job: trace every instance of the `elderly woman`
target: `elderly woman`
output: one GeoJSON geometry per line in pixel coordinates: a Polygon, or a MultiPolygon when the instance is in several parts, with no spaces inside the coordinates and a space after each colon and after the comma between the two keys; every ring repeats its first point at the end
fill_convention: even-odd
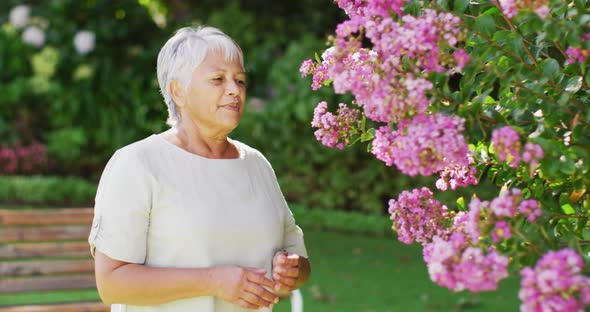
{"type": "Polygon", "coordinates": [[[310,271],[301,229],[297,226],[280,190],[272,167],[260,152],[240,142],[228,138],[228,134],[239,124],[245,106],[246,84],[242,51],[234,41],[217,28],[182,28],[161,48],[157,63],[158,80],[169,112],[170,130],[146,138],[117,150],[104,169],[96,194],[95,215],[89,241],[95,261],[97,287],[103,302],[112,305],[112,311],[242,311],[249,308],[270,311],[278,299],[307,281],[310,271]]]}

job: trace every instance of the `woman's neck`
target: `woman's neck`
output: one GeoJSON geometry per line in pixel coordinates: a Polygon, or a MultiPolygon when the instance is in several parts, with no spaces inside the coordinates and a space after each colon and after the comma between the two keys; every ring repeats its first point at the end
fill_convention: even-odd
{"type": "Polygon", "coordinates": [[[197,127],[187,127],[183,125],[178,125],[163,133],[165,139],[189,152],[203,157],[215,159],[220,159],[239,158],[239,153],[236,147],[228,141],[227,134],[209,133],[197,127]]]}

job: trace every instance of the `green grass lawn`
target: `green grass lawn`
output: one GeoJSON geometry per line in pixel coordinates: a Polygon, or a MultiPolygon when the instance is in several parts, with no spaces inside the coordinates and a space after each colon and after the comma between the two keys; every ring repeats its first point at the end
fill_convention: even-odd
{"type": "MultiPolygon", "coordinates": [[[[312,265],[312,276],[308,284],[303,287],[304,307],[305,312],[352,311],[356,312],[419,311],[517,311],[519,303],[517,297],[518,279],[510,279],[502,283],[499,291],[476,295],[466,292],[454,293],[437,286],[429,280],[419,246],[407,246],[398,242],[395,238],[383,238],[361,235],[311,230],[307,230],[305,238],[312,265]]],[[[18,304],[40,302],[58,302],[82,300],[90,300],[98,298],[95,291],[78,291],[74,292],[59,292],[10,295],[0,294],[0,304],[18,304]]],[[[275,307],[275,311],[282,312],[290,311],[289,301],[285,300],[275,307]]]]}
{"type": "MultiPolygon", "coordinates": [[[[503,281],[498,291],[478,294],[465,292],[455,293],[440,287],[430,281],[421,253],[421,249],[418,245],[406,246],[393,238],[381,238],[330,232],[311,231],[307,230],[305,238],[312,265],[312,276],[308,284],[302,288],[305,312],[352,311],[356,312],[417,311],[518,311],[519,303],[517,296],[519,280],[514,278],[503,281]]],[[[288,302],[282,302],[275,307],[275,311],[282,312],[290,311],[288,302]]]]}

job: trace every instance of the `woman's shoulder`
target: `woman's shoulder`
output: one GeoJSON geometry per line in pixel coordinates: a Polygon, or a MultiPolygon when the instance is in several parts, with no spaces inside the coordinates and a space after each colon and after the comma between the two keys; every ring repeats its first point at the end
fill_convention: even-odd
{"type": "Polygon", "coordinates": [[[151,135],[145,138],[128,144],[117,149],[112,156],[112,160],[129,161],[145,161],[151,155],[153,155],[158,148],[157,143],[155,139],[155,135],[151,135]]]}
{"type": "Polygon", "coordinates": [[[231,139],[231,141],[236,147],[240,153],[243,158],[246,158],[266,160],[265,156],[258,150],[257,149],[246,144],[240,141],[233,139],[231,139]]]}

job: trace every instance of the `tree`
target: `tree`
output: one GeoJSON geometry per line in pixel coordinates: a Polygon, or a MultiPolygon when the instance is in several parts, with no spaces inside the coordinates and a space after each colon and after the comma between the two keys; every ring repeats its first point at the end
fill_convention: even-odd
{"type": "Polygon", "coordinates": [[[443,205],[429,187],[402,192],[389,202],[389,212],[400,241],[409,244],[416,242],[422,244],[431,280],[452,290],[482,291],[496,289],[498,281],[519,270],[522,277],[520,294],[522,311],[582,311],[590,302],[589,254],[590,180],[590,111],[587,104],[589,96],[590,13],[586,0],[561,1],[501,0],[496,1],[336,0],[350,18],[337,26],[329,48],[313,60],[305,60],[300,67],[301,76],[312,75],[312,90],[332,86],[335,93],[350,93],[355,97],[351,105],[339,103],[335,113],[330,112],[329,104],[323,101],[316,107],[312,123],[317,138],[326,146],[340,148],[360,142],[370,142],[368,148],[377,159],[409,176],[440,174],[435,186],[449,201],[443,205]],[[473,194],[465,200],[463,194],[473,194]]]}

